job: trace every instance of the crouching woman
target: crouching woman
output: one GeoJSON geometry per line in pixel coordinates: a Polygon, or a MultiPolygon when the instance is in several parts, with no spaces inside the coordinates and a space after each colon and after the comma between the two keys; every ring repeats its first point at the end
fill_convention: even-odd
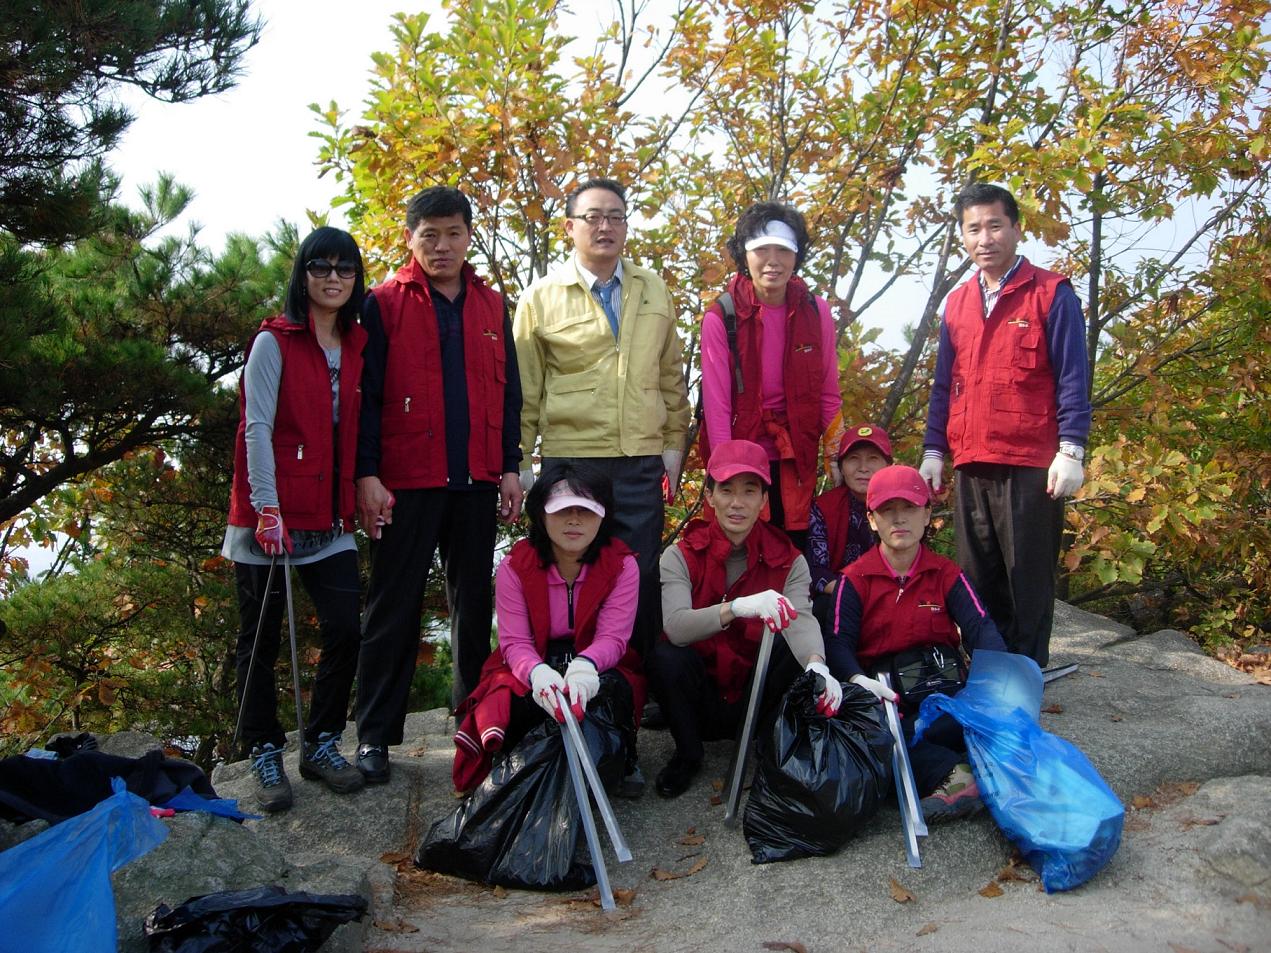
{"type": "Polygon", "coordinates": [[[828,664],[834,676],[865,688],[886,703],[898,703],[905,716],[902,723],[924,815],[929,823],[971,815],[983,806],[970,767],[960,725],[945,713],[914,743],[912,723],[921,699],[935,690],[954,694],[966,680],[962,654],[983,650],[1007,651],[1000,634],[957,564],[927,549],[923,541],[931,516],[930,490],[917,470],[904,466],[888,466],[875,473],[869,482],[866,503],[869,522],[881,542],[843,570],[842,580],[836,588],[831,632],[825,643],[828,664]],[[873,676],[880,672],[890,673],[900,695],[873,676]]]}
{"type": "MultiPolygon", "coordinates": [[[[641,712],[646,686],[636,654],[629,646],[638,601],[639,571],[635,556],[614,534],[612,483],[603,473],[583,465],[564,463],[549,467],[536,482],[524,502],[529,522],[528,537],[516,543],[498,567],[495,583],[498,646],[484,665],[479,685],[459,709],[453,779],[457,792],[469,792],[487,776],[495,752],[512,747],[547,715],[562,721],[557,692],[566,698],[576,717],[582,718],[606,682],[605,691],[619,693],[622,710],[641,712]]],[[[627,725],[633,743],[635,726],[633,713],[627,725]]]]}

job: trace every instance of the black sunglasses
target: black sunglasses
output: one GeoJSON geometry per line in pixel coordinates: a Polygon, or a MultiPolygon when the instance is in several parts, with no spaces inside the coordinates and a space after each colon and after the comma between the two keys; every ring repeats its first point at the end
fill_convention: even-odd
{"type": "Polygon", "coordinates": [[[333,265],[330,261],[323,259],[312,259],[305,264],[305,270],[312,277],[320,279],[328,277],[333,270],[341,279],[351,279],[357,275],[358,268],[355,262],[341,261],[333,265]]]}

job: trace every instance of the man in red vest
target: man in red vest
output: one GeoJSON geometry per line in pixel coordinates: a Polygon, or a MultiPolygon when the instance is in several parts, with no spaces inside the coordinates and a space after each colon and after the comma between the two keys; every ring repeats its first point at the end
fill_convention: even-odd
{"type": "Polygon", "coordinates": [[[764,447],[747,440],[728,440],[713,448],[707,471],[706,494],[715,518],[691,522],[676,545],[666,548],[660,560],[664,638],[656,642],[647,665],[677,750],[656,778],[656,789],[662,797],[675,797],[687,790],[700,768],[704,754],[703,741],[733,737],[743,716],[764,625],[785,635],[776,641],[765,679],[761,713],[769,713],[801,670],[815,670],[826,682],[818,707],[829,714],[839,709],[842,688],[826,667],[821,631],[811,612],[809,568],[805,559],[783,532],[758,519],[767,499],[771,465],[764,447]]]}
{"type": "Polygon", "coordinates": [[[1022,236],[1016,202],[1009,192],[997,186],[979,184],[967,188],[954,204],[964,245],[979,271],[949,294],[943,316],[920,473],[935,492],[941,490],[944,454],[951,452],[955,469],[955,531],[959,561],[1011,649],[1046,666],[1053,617],[1056,567],[1063,524],[1063,498],[1076,492],[1083,482],[1084,448],[1090,428],[1089,373],[1082,308],[1067,277],[1035,267],[1015,251],[1022,236]]]}
{"type": "Polygon", "coordinates": [[[485,284],[465,258],[471,241],[472,209],[466,197],[455,188],[436,186],[422,191],[408,204],[404,237],[411,261],[367,295],[362,320],[367,331],[356,471],[358,518],[372,539],[370,577],[359,660],[357,697],[358,765],[370,783],[389,780],[389,745],[400,743],[419,644],[422,601],[434,551],[439,547],[445,571],[453,658],[452,704],[456,708],[474,687],[490,650],[493,551],[497,516],[510,523],[519,518],[523,495],[518,477],[521,394],[510,320],[503,298],[485,284]]]}

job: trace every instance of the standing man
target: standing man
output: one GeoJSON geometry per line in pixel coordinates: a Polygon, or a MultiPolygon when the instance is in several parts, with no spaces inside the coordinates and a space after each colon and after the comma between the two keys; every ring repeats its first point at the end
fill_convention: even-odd
{"type": "Polygon", "coordinates": [[[944,454],[952,451],[955,470],[955,527],[958,558],[1011,651],[1030,656],[1041,666],[1047,665],[1055,595],[1055,575],[1064,518],[1062,500],[1082,485],[1084,450],[1091,422],[1084,320],[1080,304],[1067,277],[1035,267],[1015,251],[1022,237],[1016,201],[1008,191],[981,183],[964,190],[954,205],[964,245],[979,271],[950,294],[943,317],[920,472],[934,491],[941,490],[944,454]]]}
{"type": "Polygon", "coordinates": [[[521,471],[525,488],[533,481],[528,456],[540,436],[542,463],[581,462],[602,470],[614,482],[616,533],[637,555],[641,576],[638,619],[631,643],[644,659],[660,627],[657,617],[660,600],[657,567],[664,516],[663,477],[671,494],[678,483],[690,414],[674,311],[666,286],[658,275],[622,257],[628,226],[624,187],[612,180],[599,178],[584,181],[567,197],[565,229],[576,253],[555,271],[531,285],[519,301],[514,326],[524,404],[521,420],[521,444],[527,455],[521,471]]]}
{"type": "Polygon", "coordinates": [[[504,300],[478,277],[465,257],[471,241],[472,210],[468,199],[455,188],[434,186],[416,195],[408,205],[404,240],[412,259],[366,297],[362,321],[367,331],[356,473],[358,518],[372,539],[370,576],[358,670],[358,766],[369,782],[385,782],[389,776],[388,746],[400,743],[419,643],[422,599],[436,548],[445,567],[453,659],[452,706],[457,707],[477,683],[482,665],[490,652],[493,554],[497,516],[510,523],[519,518],[523,495],[518,477],[521,395],[510,321],[504,300]]]}

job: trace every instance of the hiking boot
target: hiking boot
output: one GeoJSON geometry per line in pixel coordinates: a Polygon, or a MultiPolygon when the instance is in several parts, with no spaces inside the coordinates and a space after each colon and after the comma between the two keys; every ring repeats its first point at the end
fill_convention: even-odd
{"type": "Polygon", "coordinates": [[[251,748],[251,770],[255,785],[254,793],[259,807],[263,812],[270,813],[282,811],[291,807],[293,802],[291,786],[284,769],[282,749],[271,743],[265,743],[251,748]]]}
{"type": "Polygon", "coordinates": [[[342,735],[337,732],[321,732],[316,743],[304,742],[300,762],[300,775],[306,779],[323,781],[332,791],[343,794],[357,791],[364,786],[365,780],[361,772],[344,758],[337,747],[342,735]]]}
{"type": "Polygon", "coordinates": [[[368,743],[361,743],[357,750],[357,768],[364,777],[367,783],[375,784],[388,782],[391,771],[388,746],[384,745],[368,743]]]}
{"type": "Polygon", "coordinates": [[[970,816],[980,811],[983,807],[977,782],[968,763],[958,763],[953,769],[943,783],[930,795],[920,800],[925,821],[937,823],[970,816]]]}
{"type": "Polygon", "coordinates": [[[669,760],[667,764],[657,775],[655,786],[659,795],[665,798],[675,798],[684,793],[691,785],[701,766],[701,762],[684,758],[677,754],[669,760]]]}

